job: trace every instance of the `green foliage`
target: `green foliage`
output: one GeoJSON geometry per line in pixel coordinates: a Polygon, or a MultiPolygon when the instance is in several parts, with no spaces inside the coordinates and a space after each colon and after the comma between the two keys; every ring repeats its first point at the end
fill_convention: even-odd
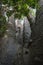
{"type": "Polygon", "coordinates": [[[12,15],[13,11],[7,11],[7,16],[10,17],[12,15]]]}
{"type": "Polygon", "coordinates": [[[25,0],[26,3],[31,7],[35,8],[38,3],[39,0],[25,0]]]}
{"type": "Polygon", "coordinates": [[[23,16],[28,16],[29,10],[28,6],[32,7],[33,8],[37,8],[38,6],[38,0],[16,0],[16,3],[14,8],[15,12],[15,16],[17,16],[21,18],[23,16]]]}
{"type": "MultiPolygon", "coordinates": [[[[2,3],[7,4],[9,5],[7,6],[13,6],[14,7],[14,11],[12,12],[8,12],[11,14],[10,15],[14,12],[15,12],[15,17],[21,18],[23,16],[28,16],[29,10],[28,6],[29,6],[33,8],[39,7],[38,6],[38,1],[40,0],[2,0],[2,3]]],[[[9,15],[7,11],[8,17],[9,15]]]]}
{"type": "Polygon", "coordinates": [[[8,0],[1,0],[1,3],[5,4],[8,3],[8,0]]]}
{"type": "MultiPolygon", "coordinates": [[[[7,16],[10,17],[14,12],[14,16],[18,18],[21,18],[23,16],[28,16],[29,10],[28,6],[32,7],[33,8],[39,7],[38,6],[38,1],[40,0],[0,0],[0,3],[5,5],[6,4],[8,5],[6,7],[10,8],[8,7],[12,6],[13,8],[13,10],[12,11],[8,10],[9,11],[5,10],[7,11],[7,16]]],[[[5,17],[4,17],[0,15],[0,36],[3,36],[5,31],[6,31],[6,21],[5,17]]],[[[0,13],[2,9],[1,10],[2,7],[0,5],[0,13]]]]}

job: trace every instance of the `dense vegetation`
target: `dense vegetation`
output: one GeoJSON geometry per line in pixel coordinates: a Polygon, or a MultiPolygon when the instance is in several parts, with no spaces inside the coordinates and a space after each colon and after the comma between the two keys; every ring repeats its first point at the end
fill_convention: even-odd
{"type": "MultiPolygon", "coordinates": [[[[12,6],[14,11],[12,12],[15,12],[15,16],[19,17],[24,16],[28,16],[29,10],[29,6],[35,8],[38,6],[38,1],[40,0],[2,0],[2,2],[3,4],[7,4],[9,8],[11,6],[12,6]]],[[[10,14],[11,14],[11,13],[10,12],[10,14]]]]}
{"type": "MultiPolygon", "coordinates": [[[[2,8],[2,4],[4,4],[6,7],[7,8],[8,6],[8,9],[11,5],[13,9],[12,10],[12,11],[8,10],[10,9],[6,10],[8,18],[10,16],[11,16],[12,13],[14,13],[14,16],[20,18],[24,16],[28,16],[29,11],[29,7],[36,8],[38,7],[38,1],[40,0],[0,0],[0,13],[3,13],[1,12],[2,8]],[[7,6],[6,5],[7,3],[7,6]]],[[[0,14],[0,35],[1,37],[4,32],[5,32],[6,28],[5,29],[6,23],[5,25],[6,20],[4,19],[3,15],[1,16],[0,14]]]]}

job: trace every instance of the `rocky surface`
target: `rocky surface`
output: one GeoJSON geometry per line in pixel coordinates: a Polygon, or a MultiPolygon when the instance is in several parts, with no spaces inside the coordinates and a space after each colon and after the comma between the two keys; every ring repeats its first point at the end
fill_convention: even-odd
{"type": "MultiPolygon", "coordinates": [[[[32,40],[33,38],[32,43],[30,47],[30,59],[29,57],[30,61],[29,59],[29,65],[38,65],[36,64],[41,65],[43,65],[43,6],[42,4],[39,10],[37,10],[36,22],[32,29],[32,40]]],[[[42,2],[42,1],[41,0],[41,2],[42,2]]]]}
{"type": "Polygon", "coordinates": [[[14,16],[12,15],[9,19],[8,26],[5,34],[3,38],[2,39],[1,41],[0,39],[0,46],[1,44],[0,49],[0,53],[1,51],[0,56],[0,65],[23,65],[24,62],[26,64],[24,65],[28,65],[28,55],[29,57],[28,53],[29,55],[29,50],[25,48],[23,48],[23,54],[21,53],[22,51],[21,50],[21,46],[19,43],[18,44],[16,40],[15,42],[15,29],[14,20],[14,16]],[[23,56],[22,57],[22,55],[23,55],[23,56]]]}

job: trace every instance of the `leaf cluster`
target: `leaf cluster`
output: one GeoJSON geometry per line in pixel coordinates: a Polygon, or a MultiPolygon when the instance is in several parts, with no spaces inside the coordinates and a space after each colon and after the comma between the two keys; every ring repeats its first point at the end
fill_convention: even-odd
{"type": "Polygon", "coordinates": [[[7,12],[8,16],[9,16],[14,12],[15,13],[15,17],[21,18],[23,16],[28,16],[29,10],[28,6],[34,8],[38,7],[38,1],[40,0],[2,0],[3,5],[4,4],[8,4],[8,7],[13,6],[13,10],[15,11],[11,12],[12,11],[7,12]]]}

